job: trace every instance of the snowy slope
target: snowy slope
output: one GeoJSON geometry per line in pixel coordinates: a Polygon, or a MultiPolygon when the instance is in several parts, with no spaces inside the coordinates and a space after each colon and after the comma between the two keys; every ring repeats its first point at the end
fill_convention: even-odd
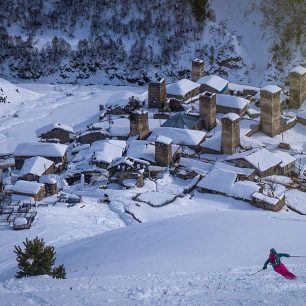
{"type": "Polygon", "coordinates": [[[262,267],[270,247],[293,254],[304,254],[306,250],[305,244],[301,243],[300,233],[305,231],[306,224],[303,218],[291,213],[284,212],[276,215],[270,212],[237,211],[233,212],[213,213],[205,213],[178,217],[161,221],[147,223],[113,231],[75,242],[57,249],[58,263],[64,263],[68,271],[68,280],[53,280],[47,277],[41,277],[18,280],[9,280],[0,284],[0,292],[5,305],[39,305],[44,304],[63,305],[139,305],[303,305],[306,300],[306,263],[304,259],[289,258],[284,261],[293,272],[297,273],[299,277],[297,281],[288,281],[273,273],[271,269],[253,276],[247,276],[262,267]]]}

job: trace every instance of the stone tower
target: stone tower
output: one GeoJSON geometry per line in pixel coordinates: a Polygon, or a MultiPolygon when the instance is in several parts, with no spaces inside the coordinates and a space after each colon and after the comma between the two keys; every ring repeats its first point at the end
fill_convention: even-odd
{"type": "Polygon", "coordinates": [[[154,82],[150,82],[148,88],[148,107],[151,108],[159,108],[157,109],[164,108],[166,105],[167,96],[166,93],[166,86],[165,79],[161,79],[161,80],[154,82]]]}
{"type": "Polygon", "coordinates": [[[207,91],[200,95],[199,102],[199,112],[201,123],[201,127],[206,130],[209,131],[213,129],[216,125],[216,95],[215,93],[207,92],[207,91]]]}
{"type": "Polygon", "coordinates": [[[235,153],[236,149],[240,144],[240,116],[234,113],[227,113],[229,114],[224,115],[221,120],[222,125],[221,144],[221,150],[223,154],[231,154],[235,153]]]}
{"type": "Polygon", "coordinates": [[[135,111],[130,114],[130,136],[138,136],[139,134],[139,139],[146,139],[149,133],[148,113],[149,112],[143,111],[138,111],[140,110],[136,111],[135,111]]]}
{"type": "Polygon", "coordinates": [[[296,67],[290,71],[289,76],[289,107],[297,109],[298,108],[302,105],[306,98],[306,68],[299,66],[300,67],[296,67]]]}
{"type": "Polygon", "coordinates": [[[200,59],[197,58],[192,61],[192,75],[191,80],[194,82],[198,81],[200,78],[204,76],[204,61],[200,59]]]}
{"type": "Polygon", "coordinates": [[[260,123],[261,131],[271,137],[273,137],[280,133],[280,114],[281,116],[280,107],[280,96],[281,90],[278,86],[272,85],[268,85],[260,90],[261,99],[260,104],[261,109],[260,118],[260,123]]]}
{"type": "Polygon", "coordinates": [[[172,147],[171,142],[172,144],[172,139],[168,137],[160,135],[156,138],[155,143],[155,162],[160,166],[169,166],[172,162],[172,147]]]}

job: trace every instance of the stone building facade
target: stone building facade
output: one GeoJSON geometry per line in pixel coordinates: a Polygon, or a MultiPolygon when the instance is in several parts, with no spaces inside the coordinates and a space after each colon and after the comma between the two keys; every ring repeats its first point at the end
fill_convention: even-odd
{"type": "Polygon", "coordinates": [[[167,98],[166,89],[166,84],[165,79],[161,79],[161,80],[154,82],[150,82],[148,87],[148,107],[151,108],[159,108],[157,109],[164,108],[166,105],[167,98]]]}
{"type": "Polygon", "coordinates": [[[216,125],[216,94],[209,92],[204,92],[204,93],[200,95],[199,102],[199,113],[201,121],[201,125],[205,130],[209,131],[213,129],[216,125]]]}
{"type": "Polygon", "coordinates": [[[297,109],[298,108],[302,105],[306,98],[306,68],[300,66],[293,69],[291,71],[289,75],[289,107],[297,109]]]}
{"type": "Polygon", "coordinates": [[[139,136],[139,140],[146,139],[149,133],[148,111],[135,111],[130,114],[130,136],[139,136]]]}
{"type": "Polygon", "coordinates": [[[221,143],[221,150],[223,154],[234,154],[237,148],[240,144],[240,118],[237,114],[231,113],[230,113],[226,115],[221,119],[222,126],[221,143]]]}
{"type": "Polygon", "coordinates": [[[77,137],[77,142],[81,144],[91,144],[96,141],[103,140],[107,139],[109,136],[107,132],[99,130],[94,130],[92,131],[87,131],[83,133],[77,137]]]}
{"type": "Polygon", "coordinates": [[[168,143],[156,142],[155,145],[155,160],[158,166],[167,166],[171,165],[172,161],[172,147],[171,142],[169,145],[168,143]]]}
{"type": "Polygon", "coordinates": [[[192,74],[191,80],[194,82],[198,81],[200,78],[204,76],[204,71],[205,73],[204,66],[204,61],[200,59],[197,58],[192,61],[192,70],[191,74],[192,74]]]}
{"type": "Polygon", "coordinates": [[[41,134],[41,138],[46,140],[46,142],[54,142],[55,140],[59,140],[57,141],[62,144],[66,144],[70,142],[70,139],[72,135],[73,134],[68,131],[60,129],[54,129],[52,130],[47,132],[43,134],[41,134]]]}
{"type": "Polygon", "coordinates": [[[269,85],[261,89],[260,93],[261,97],[261,101],[260,103],[261,107],[260,120],[261,131],[271,137],[273,137],[280,133],[281,124],[280,121],[280,117],[281,113],[280,108],[280,94],[281,90],[278,86],[269,85]]]}

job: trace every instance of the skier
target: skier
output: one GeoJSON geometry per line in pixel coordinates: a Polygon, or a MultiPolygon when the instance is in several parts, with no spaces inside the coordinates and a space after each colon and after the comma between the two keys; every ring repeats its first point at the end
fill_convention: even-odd
{"type": "Polygon", "coordinates": [[[287,270],[286,266],[285,265],[281,263],[280,258],[283,257],[290,257],[290,255],[289,254],[281,253],[277,253],[275,249],[273,247],[270,251],[269,257],[265,263],[263,267],[263,270],[267,269],[268,264],[271,264],[275,272],[276,272],[288,279],[295,279],[296,277],[294,274],[287,270]]]}

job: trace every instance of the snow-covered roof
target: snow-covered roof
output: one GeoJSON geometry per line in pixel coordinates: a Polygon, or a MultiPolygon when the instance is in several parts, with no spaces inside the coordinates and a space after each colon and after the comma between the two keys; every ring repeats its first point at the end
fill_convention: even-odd
{"type": "Polygon", "coordinates": [[[156,139],[155,141],[158,143],[161,143],[166,145],[170,145],[172,142],[173,141],[172,138],[161,135],[159,135],[156,139]]]}
{"type": "Polygon", "coordinates": [[[37,194],[44,185],[39,183],[27,181],[21,180],[19,180],[13,185],[12,190],[14,192],[22,193],[27,194],[33,194],[31,195],[37,194]]]}
{"type": "Polygon", "coordinates": [[[11,197],[11,201],[16,202],[33,203],[35,202],[35,199],[33,197],[25,195],[16,194],[12,194],[11,197]]]}
{"type": "Polygon", "coordinates": [[[112,168],[113,167],[121,164],[125,164],[129,166],[134,166],[135,161],[136,162],[144,164],[148,166],[151,164],[147,161],[140,159],[135,158],[128,156],[123,156],[125,157],[121,157],[114,160],[112,162],[109,166],[108,168],[112,168]]]}
{"type": "Polygon", "coordinates": [[[276,205],[279,201],[281,199],[277,198],[271,197],[258,192],[256,192],[252,194],[252,197],[259,200],[263,201],[272,205],[276,205]]]}
{"type": "MultiPolygon", "coordinates": [[[[281,90],[280,97],[280,101],[281,103],[287,100],[288,98],[287,94],[286,96],[281,90]]],[[[260,101],[261,99],[260,91],[252,98],[255,100],[256,100],[260,101]]]]}
{"type": "Polygon", "coordinates": [[[281,162],[280,167],[284,167],[294,162],[295,162],[296,158],[289,154],[283,151],[278,150],[278,151],[272,153],[276,156],[276,157],[282,160],[282,164],[281,162]]]}
{"type": "Polygon", "coordinates": [[[202,85],[203,84],[208,85],[208,86],[213,88],[219,92],[221,92],[228,84],[230,82],[216,75],[210,75],[206,76],[203,76],[196,82],[202,85]]]}
{"type": "Polygon", "coordinates": [[[55,163],[53,162],[40,156],[35,156],[37,157],[32,157],[28,159],[25,160],[21,170],[20,169],[19,177],[29,174],[40,176],[49,168],[55,163]]]}
{"type": "Polygon", "coordinates": [[[247,106],[250,102],[250,101],[244,98],[230,95],[220,94],[216,94],[216,102],[217,106],[229,107],[231,108],[238,109],[242,109],[247,106]]]}
{"type": "Polygon", "coordinates": [[[202,59],[196,58],[193,60],[193,62],[204,63],[204,61],[202,59]]]}
{"type": "Polygon", "coordinates": [[[227,119],[231,121],[235,121],[239,119],[240,117],[238,114],[234,113],[229,113],[225,114],[222,118],[223,119],[227,119]]]}
{"type": "Polygon", "coordinates": [[[268,85],[264,86],[262,89],[261,87],[261,91],[266,91],[272,93],[276,93],[282,90],[281,89],[281,88],[275,85],[268,85]]]}
{"type": "Polygon", "coordinates": [[[194,130],[176,128],[166,127],[159,127],[161,128],[156,128],[151,134],[147,140],[155,142],[158,136],[160,135],[168,137],[172,139],[174,144],[190,146],[195,146],[199,145],[204,138],[207,132],[194,130]]]}
{"type": "Polygon", "coordinates": [[[67,145],[62,144],[46,143],[21,143],[16,146],[16,148],[14,152],[14,156],[36,156],[55,157],[63,157],[66,152],[67,148],[67,145]]]}
{"type": "Polygon", "coordinates": [[[205,173],[205,174],[211,170],[214,164],[206,162],[194,159],[183,157],[181,157],[179,161],[179,166],[184,167],[188,169],[197,171],[199,173],[205,173]]]}
{"type": "Polygon", "coordinates": [[[112,120],[113,123],[109,126],[109,135],[112,137],[125,137],[129,135],[130,131],[130,120],[126,118],[120,118],[112,120]]]}
{"type": "Polygon", "coordinates": [[[253,91],[257,91],[257,93],[260,89],[260,88],[252,86],[240,84],[229,82],[228,88],[231,90],[241,91],[248,90],[253,91]]]}
{"type": "Polygon", "coordinates": [[[221,151],[221,125],[216,125],[218,126],[214,129],[214,133],[211,137],[207,138],[206,139],[200,146],[204,148],[216,151],[221,151]]]}
{"type": "Polygon", "coordinates": [[[70,126],[60,123],[53,123],[49,124],[36,130],[36,134],[39,138],[42,134],[44,134],[55,129],[58,129],[72,133],[74,132],[73,128],[70,126]]]}
{"type": "Polygon", "coordinates": [[[167,85],[166,90],[167,94],[178,96],[184,96],[189,92],[199,87],[200,85],[187,79],[182,79],[174,83],[167,85]]]}
{"type": "Polygon", "coordinates": [[[233,196],[239,197],[245,199],[250,199],[253,193],[259,190],[259,186],[255,183],[250,181],[245,181],[235,182],[237,177],[237,173],[217,168],[213,168],[197,185],[198,187],[213,191],[215,191],[233,196]]]}
{"type": "MultiPolygon", "coordinates": [[[[138,159],[146,160],[150,162],[154,162],[155,160],[155,144],[149,141],[143,140],[131,140],[128,147],[127,156],[138,159]]],[[[172,151],[172,155],[180,148],[176,145],[171,144],[172,151]]]]}
{"type": "Polygon", "coordinates": [[[262,172],[263,171],[270,169],[270,168],[279,164],[283,161],[265,148],[261,148],[259,149],[254,149],[240,153],[237,153],[227,158],[227,160],[230,160],[243,159],[247,161],[256,169],[262,172]]]}
{"type": "Polygon", "coordinates": [[[166,121],[160,126],[164,127],[168,127],[194,129],[199,123],[199,118],[192,116],[180,112],[173,115],[166,121]]]}
{"type": "Polygon", "coordinates": [[[39,178],[39,183],[46,184],[56,184],[57,182],[57,180],[56,179],[52,177],[47,175],[44,175],[39,178]]]}
{"type": "Polygon", "coordinates": [[[213,167],[213,168],[220,169],[233,172],[242,175],[249,176],[253,174],[255,170],[253,169],[248,168],[244,168],[238,167],[221,162],[216,162],[213,167]]]}
{"type": "Polygon", "coordinates": [[[298,67],[294,67],[290,72],[291,73],[296,73],[300,75],[304,75],[306,72],[306,68],[302,66],[296,66],[298,67]]]}
{"type": "Polygon", "coordinates": [[[98,162],[104,162],[109,164],[115,159],[122,156],[123,150],[121,147],[108,142],[103,142],[100,147],[99,151],[95,151],[93,158],[93,161],[98,162]]]}

